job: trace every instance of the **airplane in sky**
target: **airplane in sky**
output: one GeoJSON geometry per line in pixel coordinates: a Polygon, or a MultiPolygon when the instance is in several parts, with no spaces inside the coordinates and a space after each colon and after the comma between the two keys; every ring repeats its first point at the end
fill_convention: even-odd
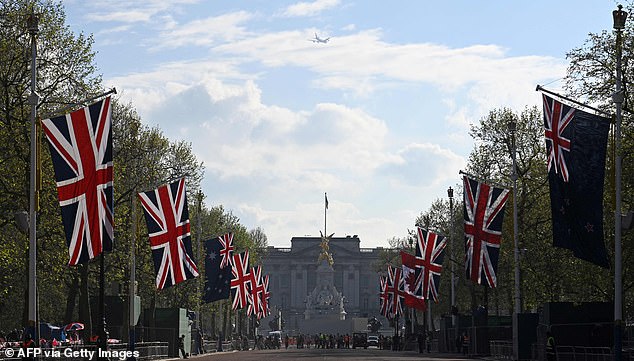
{"type": "Polygon", "coordinates": [[[320,38],[317,33],[315,33],[315,37],[313,39],[309,39],[309,41],[312,41],[314,43],[327,43],[330,39],[330,37],[326,38],[320,38]]]}

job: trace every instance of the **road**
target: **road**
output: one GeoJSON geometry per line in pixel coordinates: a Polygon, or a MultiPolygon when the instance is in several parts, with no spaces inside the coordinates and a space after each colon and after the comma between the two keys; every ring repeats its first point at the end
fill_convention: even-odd
{"type": "Polygon", "coordinates": [[[447,361],[458,360],[463,361],[467,359],[458,354],[425,353],[421,354],[413,351],[397,351],[381,350],[372,348],[368,349],[304,349],[288,348],[290,349],[270,350],[241,351],[214,353],[199,355],[195,355],[190,358],[193,361],[199,361],[252,360],[273,360],[277,361],[305,359],[328,361],[354,360],[358,361],[373,360],[406,361],[417,360],[440,360],[447,361]]]}

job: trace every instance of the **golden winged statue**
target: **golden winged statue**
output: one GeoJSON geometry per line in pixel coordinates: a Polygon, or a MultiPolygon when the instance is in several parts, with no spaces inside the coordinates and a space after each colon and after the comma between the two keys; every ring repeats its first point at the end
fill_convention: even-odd
{"type": "Polygon", "coordinates": [[[317,263],[319,263],[323,260],[326,260],[331,267],[334,263],[334,261],[332,255],[329,251],[329,242],[334,234],[334,233],[326,237],[324,235],[320,230],[321,240],[320,248],[321,246],[321,251],[318,258],[317,263]]]}

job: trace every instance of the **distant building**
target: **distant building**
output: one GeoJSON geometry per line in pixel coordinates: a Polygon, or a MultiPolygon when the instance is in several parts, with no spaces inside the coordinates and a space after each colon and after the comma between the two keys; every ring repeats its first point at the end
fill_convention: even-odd
{"type": "MultiPolygon", "coordinates": [[[[267,254],[262,263],[263,272],[270,275],[271,311],[281,310],[282,316],[286,323],[286,330],[297,330],[304,321],[308,296],[318,284],[317,276],[318,258],[321,250],[320,245],[321,237],[292,237],[291,242],[291,248],[282,248],[268,247],[267,254]]],[[[343,295],[346,315],[347,319],[379,316],[379,278],[378,267],[379,255],[383,248],[360,248],[360,239],[356,235],[344,237],[333,237],[330,242],[330,252],[334,260],[334,286],[343,295]]]]}

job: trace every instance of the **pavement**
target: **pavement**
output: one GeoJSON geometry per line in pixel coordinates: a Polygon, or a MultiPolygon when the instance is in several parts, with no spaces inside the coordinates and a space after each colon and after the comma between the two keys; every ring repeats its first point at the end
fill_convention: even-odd
{"type": "MultiPolygon", "coordinates": [[[[283,349],[265,350],[235,351],[214,352],[190,356],[189,359],[200,361],[208,360],[212,361],[229,360],[274,360],[278,361],[304,359],[311,359],[339,361],[346,360],[387,360],[391,361],[408,360],[441,360],[443,361],[477,359],[457,354],[432,352],[419,353],[416,351],[400,351],[380,350],[375,348],[365,349],[301,349],[293,348],[283,349]]],[[[173,358],[167,360],[182,360],[182,358],[173,358]]]]}

